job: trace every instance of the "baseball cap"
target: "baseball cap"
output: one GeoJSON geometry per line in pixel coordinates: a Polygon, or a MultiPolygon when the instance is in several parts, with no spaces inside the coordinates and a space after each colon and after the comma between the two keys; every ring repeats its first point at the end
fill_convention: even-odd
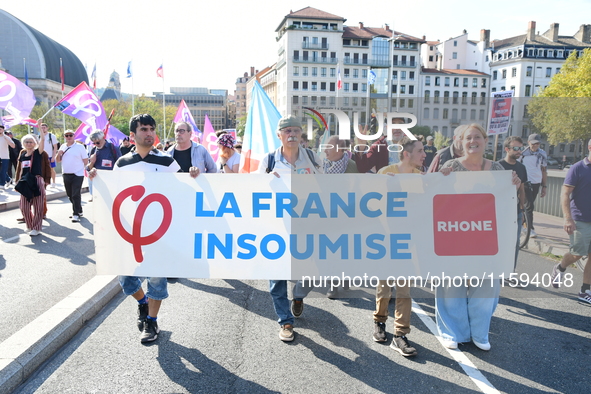
{"type": "Polygon", "coordinates": [[[541,136],[538,134],[530,134],[528,138],[528,142],[535,143],[540,143],[541,139],[541,136]]]}
{"type": "Polygon", "coordinates": [[[427,135],[426,140],[432,140],[435,139],[431,136],[428,136],[427,135]]]}
{"type": "Polygon", "coordinates": [[[279,120],[278,127],[277,129],[280,130],[289,127],[297,127],[302,128],[302,124],[301,123],[297,118],[290,114],[284,117],[279,120]]]}

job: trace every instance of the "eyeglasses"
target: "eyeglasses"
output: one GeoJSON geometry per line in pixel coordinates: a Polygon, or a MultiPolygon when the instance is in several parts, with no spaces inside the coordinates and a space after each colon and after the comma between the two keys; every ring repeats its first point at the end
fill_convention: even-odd
{"type": "Polygon", "coordinates": [[[67,134],[63,135],[67,138],[69,137],[73,137],[75,135],[71,134],[67,134]]]}
{"type": "Polygon", "coordinates": [[[176,128],[175,133],[182,134],[188,131],[185,129],[177,129],[176,128]]]}
{"type": "Polygon", "coordinates": [[[519,147],[515,146],[514,147],[510,147],[510,149],[512,149],[514,151],[523,151],[524,149],[524,147],[523,146],[519,147]]]}
{"type": "Polygon", "coordinates": [[[23,142],[26,144],[29,143],[34,143],[36,142],[29,140],[27,140],[23,142]]]}
{"type": "Polygon", "coordinates": [[[100,144],[100,141],[92,141],[93,144],[96,145],[100,144]]]}

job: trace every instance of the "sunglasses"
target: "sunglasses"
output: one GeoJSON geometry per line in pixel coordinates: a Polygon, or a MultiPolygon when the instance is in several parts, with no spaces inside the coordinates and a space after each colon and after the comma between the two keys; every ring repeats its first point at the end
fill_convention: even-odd
{"type": "Polygon", "coordinates": [[[514,151],[522,151],[526,148],[522,147],[515,147],[515,146],[508,149],[512,149],[514,151]]]}
{"type": "Polygon", "coordinates": [[[92,141],[93,144],[96,145],[100,144],[100,141],[92,141]]]}
{"type": "Polygon", "coordinates": [[[72,137],[75,135],[71,134],[65,134],[65,137],[72,137]]]}

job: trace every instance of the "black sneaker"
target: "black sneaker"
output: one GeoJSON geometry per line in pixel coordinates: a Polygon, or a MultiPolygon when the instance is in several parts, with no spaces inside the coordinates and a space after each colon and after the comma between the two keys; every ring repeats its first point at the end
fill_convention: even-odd
{"type": "Polygon", "coordinates": [[[417,355],[417,352],[415,348],[411,346],[408,340],[405,336],[394,336],[390,347],[395,350],[399,352],[402,356],[408,357],[417,355]]]}
{"type": "Polygon", "coordinates": [[[291,311],[294,316],[294,317],[298,318],[302,315],[304,307],[304,305],[303,300],[292,300],[291,305],[291,311]]]}
{"type": "Polygon", "coordinates": [[[159,330],[158,325],[156,320],[146,319],[144,323],[144,327],[142,333],[140,337],[141,343],[145,343],[155,341],[158,337],[159,330]]]}
{"type": "Polygon", "coordinates": [[[137,322],[138,328],[140,332],[144,330],[144,322],[146,321],[148,314],[149,309],[148,304],[139,304],[138,307],[138,318],[137,322]]]}
{"type": "Polygon", "coordinates": [[[385,322],[380,322],[374,321],[375,325],[373,337],[374,341],[379,342],[384,342],[387,340],[386,337],[386,326],[385,322]]]}

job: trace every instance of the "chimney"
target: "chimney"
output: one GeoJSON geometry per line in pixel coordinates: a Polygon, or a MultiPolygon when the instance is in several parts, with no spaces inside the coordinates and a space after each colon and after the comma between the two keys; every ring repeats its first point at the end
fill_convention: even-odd
{"type": "Polygon", "coordinates": [[[244,74],[244,78],[248,78],[248,74],[246,71],[244,74]]]}
{"type": "Polygon", "coordinates": [[[589,44],[591,43],[591,24],[586,24],[588,25],[581,25],[579,30],[576,34],[575,32],[574,38],[581,42],[589,44]]]}
{"type": "Polygon", "coordinates": [[[526,39],[530,41],[534,41],[535,40],[535,36],[536,22],[534,21],[530,21],[528,24],[528,28],[527,32],[526,39]]]}
{"type": "Polygon", "coordinates": [[[388,24],[385,24],[385,30],[387,31],[391,31],[388,24]]]}
{"type": "Polygon", "coordinates": [[[482,29],[480,32],[480,41],[484,43],[484,48],[488,48],[490,45],[490,30],[486,29],[482,29]]]}
{"type": "Polygon", "coordinates": [[[359,28],[362,29],[364,28],[364,26],[363,22],[359,22],[359,28]]]}
{"type": "Polygon", "coordinates": [[[422,37],[423,42],[424,41],[426,41],[426,37],[424,34],[422,37]]]}
{"type": "Polygon", "coordinates": [[[254,74],[254,69],[256,68],[252,67],[250,69],[250,76],[253,76],[254,74]]]}
{"type": "Polygon", "coordinates": [[[558,23],[552,23],[549,30],[544,33],[544,36],[553,42],[557,42],[558,39],[559,25],[558,23]]]}

